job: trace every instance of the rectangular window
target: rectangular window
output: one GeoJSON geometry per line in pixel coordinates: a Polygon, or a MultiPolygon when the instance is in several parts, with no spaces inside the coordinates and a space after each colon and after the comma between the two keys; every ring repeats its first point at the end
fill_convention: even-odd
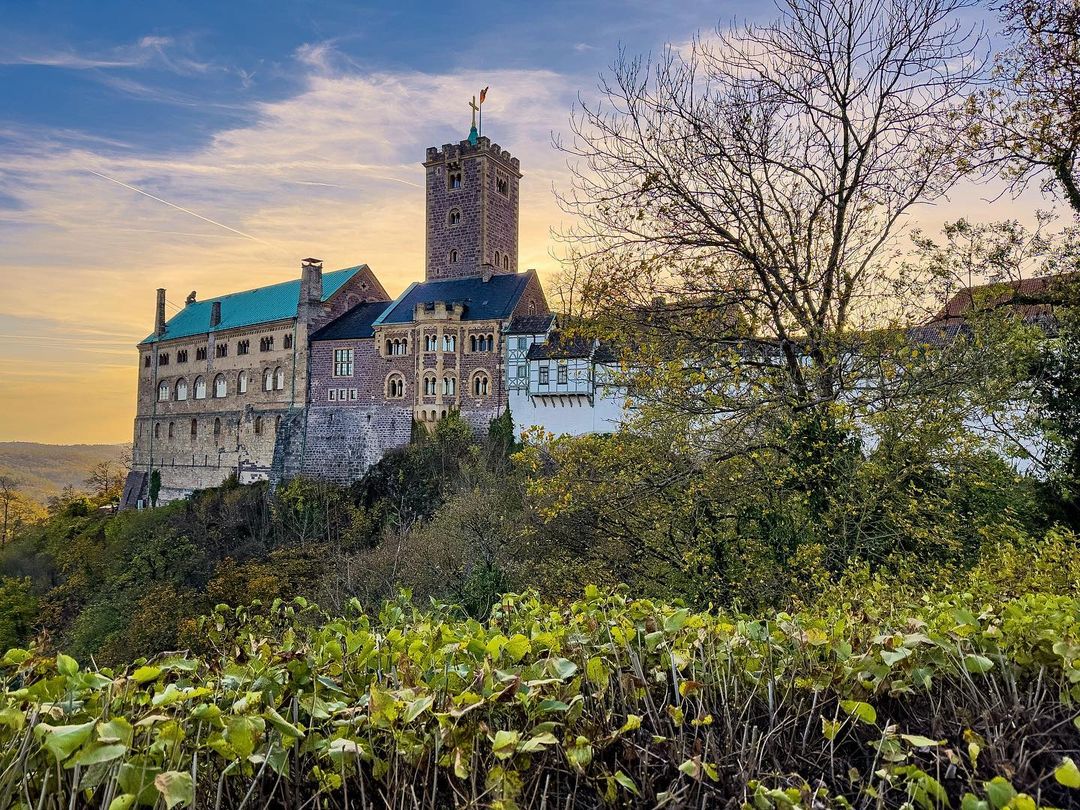
{"type": "Polygon", "coordinates": [[[517,379],[524,379],[527,375],[527,365],[523,364],[520,364],[515,367],[515,375],[517,379]]]}
{"type": "Polygon", "coordinates": [[[539,385],[548,385],[549,381],[549,368],[546,363],[539,367],[539,385]]]}
{"type": "Polygon", "coordinates": [[[342,388],[338,390],[338,397],[339,401],[346,401],[347,397],[347,389],[342,388]]]}
{"type": "Polygon", "coordinates": [[[328,389],[328,401],[336,401],[337,389],[328,389]]]}
{"type": "Polygon", "coordinates": [[[527,347],[527,339],[524,337],[517,337],[517,349],[524,351],[527,347]]]}
{"type": "Polygon", "coordinates": [[[559,362],[557,368],[557,382],[561,384],[566,384],[568,381],[568,368],[566,362],[559,362]]]}
{"type": "Polygon", "coordinates": [[[335,349],[334,354],[333,375],[336,377],[351,377],[353,374],[353,349],[335,349]]]}
{"type": "Polygon", "coordinates": [[[348,397],[350,401],[355,401],[358,397],[358,390],[354,388],[349,390],[349,395],[348,397]]]}

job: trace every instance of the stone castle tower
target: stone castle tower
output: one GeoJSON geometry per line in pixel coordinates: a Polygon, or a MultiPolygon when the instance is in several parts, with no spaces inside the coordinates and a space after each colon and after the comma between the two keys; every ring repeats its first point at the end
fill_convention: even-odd
{"type": "Polygon", "coordinates": [[[424,165],[426,172],[426,281],[515,273],[518,269],[518,239],[520,162],[487,138],[471,135],[469,140],[427,149],[424,165]]]}

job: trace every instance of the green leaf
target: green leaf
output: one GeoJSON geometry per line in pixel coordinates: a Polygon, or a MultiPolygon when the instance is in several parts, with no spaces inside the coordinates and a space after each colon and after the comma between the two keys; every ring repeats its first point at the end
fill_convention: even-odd
{"type": "Polygon", "coordinates": [[[910,656],[911,652],[909,649],[902,647],[895,650],[882,650],[880,654],[884,662],[890,667],[910,656]]]}
{"type": "Polygon", "coordinates": [[[843,724],[841,721],[831,721],[823,716],[821,717],[822,725],[822,732],[825,738],[830,741],[836,737],[843,724]]]}
{"type": "Polygon", "coordinates": [[[428,695],[411,702],[404,713],[403,717],[404,723],[411,723],[422,713],[430,708],[434,702],[434,696],[428,695]]]}
{"type": "Polygon", "coordinates": [[[534,736],[520,745],[517,750],[526,753],[534,753],[543,750],[545,746],[557,745],[559,740],[550,732],[544,732],[534,736]]]}
{"type": "Polygon", "coordinates": [[[89,739],[96,721],[92,720],[80,725],[52,726],[42,723],[35,728],[35,733],[44,737],[43,744],[54,756],[58,761],[62,762],[84,743],[89,739]]]}
{"type": "Polygon", "coordinates": [[[574,662],[564,658],[554,658],[549,660],[549,667],[552,674],[557,677],[564,680],[571,678],[577,671],[578,667],[574,662]]]}
{"type": "Polygon", "coordinates": [[[180,803],[190,805],[194,797],[194,790],[193,781],[190,773],[175,771],[167,771],[157,775],[153,782],[162,795],[167,808],[172,808],[180,803]]]}
{"type": "Polygon", "coordinates": [[[129,810],[134,805],[136,798],[135,794],[126,793],[118,796],[110,802],[108,810],[129,810]]]}
{"type": "Polygon", "coordinates": [[[1080,771],[1074,761],[1069,757],[1065,757],[1062,762],[1054,771],[1054,776],[1057,782],[1065,787],[1074,788],[1080,788],[1080,771]]]}
{"type": "Polygon", "coordinates": [[[635,796],[639,796],[640,794],[636,784],[633,779],[621,770],[618,770],[614,776],[615,781],[621,786],[635,796]]]}
{"type": "Polygon", "coordinates": [[[663,628],[666,633],[674,633],[681,629],[686,623],[689,613],[689,608],[681,608],[665,619],[663,628]]]}
{"type": "Polygon", "coordinates": [[[997,776],[985,784],[986,793],[992,807],[996,810],[1000,810],[1008,805],[1017,794],[1010,782],[999,776],[997,776]]]}
{"type": "Polygon", "coordinates": [[[901,734],[900,737],[914,747],[926,747],[939,746],[941,742],[919,735],[915,735],[901,734]]]}
{"type": "Polygon", "coordinates": [[[109,762],[123,756],[128,750],[127,744],[119,743],[99,744],[81,751],[73,758],[72,764],[85,766],[109,762]]]}
{"type": "Polygon", "coordinates": [[[59,673],[66,676],[71,676],[77,674],[79,669],[77,661],[73,658],[60,652],[56,658],[56,665],[59,673]]]}
{"type": "Polygon", "coordinates": [[[4,655],[1,663],[5,665],[18,665],[23,663],[32,657],[32,653],[26,650],[18,648],[10,648],[4,655]]]}
{"type": "Polygon", "coordinates": [[[140,684],[149,682],[158,678],[162,672],[160,668],[152,666],[141,666],[134,671],[131,675],[131,679],[140,684]]]}
{"type": "Polygon", "coordinates": [[[113,743],[122,743],[126,745],[130,745],[133,737],[133,728],[129,721],[123,717],[116,717],[106,723],[99,723],[97,727],[97,736],[99,742],[108,744],[113,743]]]}
{"type": "Polygon", "coordinates": [[[586,666],[586,677],[589,682],[596,684],[603,684],[608,682],[608,673],[602,657],[595,656],[588,659],[586,666]]]}
{"type": "Polygon", "coordinates": [[[503,648],[503,650],[513,661],[518,662],[526,655],[531,652],[531,645],[527,637],[519,633],[510,638],[503,648]]]}
{"type": "Polygon", "coordinates": [[[968,672],[979,674],[983,674],[993,669],[994,663],[987,657],[975,654],[965,654],[963,661],[964,665],[968,672]]]}
{"type": "Polygon", "coordinates": [[[262,716],[270,723],[271,727],[278,731],[282,736],[297,739],[303,739],[306,735],[297,727],[289,722],[272,707],[267,707],[262,716]]]}
{"type": "Polygon", "coordinates": [[[861,722],[872,725],[876,723],[877,717],[875,708],[868,703],[850,700],[845,700],[840,703],[841,708],[857,719],[861,722]]]}
{"type": "Polygon", "coordinates": [[[492,750],[495,756],[500,759],[506,759],[512,756],[516,752],[518,744],[520,741],[520,733],[516,731],[500,730],[495,733],[492,750]]]}

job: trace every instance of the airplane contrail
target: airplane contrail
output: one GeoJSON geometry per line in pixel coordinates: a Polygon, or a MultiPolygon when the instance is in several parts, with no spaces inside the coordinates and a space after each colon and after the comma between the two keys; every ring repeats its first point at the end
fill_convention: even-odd
{"type": "Polygon", "coordinates": [[[287,252],[281,246],[273,244],[192,211],[149,193],[136,187],[91,169],[85,170],[98,177],[109,181],[175,209],[195,217],[210,224],[217,226],[238,235],[283,252],[287,252]]]}

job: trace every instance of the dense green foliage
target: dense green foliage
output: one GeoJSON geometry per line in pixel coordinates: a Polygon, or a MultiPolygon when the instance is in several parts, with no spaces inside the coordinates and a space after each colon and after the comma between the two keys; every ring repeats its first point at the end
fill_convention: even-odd
{"type": "Polygon", "coordinates": [[[88,807],[192,804],[199,807],[298,806],[303,799],[327,807],[418,806],[530,807],[623,805],[805,807],[879,806],[1021,808],[1068,805],[1080,798],[1076,761],[1080,737],[1080,606],[1072,580],[1058,594],[1048,590],[1000,599],[969,591],[919,598],[887,581],[850,582],[809,610],[756,617],[705,613],[588,588],[584,599],[559,609],[530,594],[503,597],[482,624],[441,603],[422,610],[405,597],[386,603],[376,617],[350,603],[341,618],[328,617],[301,600],[235,609],[222,606],[198,625],[199,654],[165,654],[118,670],[81,667],[72,657],[13,650],[2,660],[0,804],[60,808],[78,793],[88,807]]]}

